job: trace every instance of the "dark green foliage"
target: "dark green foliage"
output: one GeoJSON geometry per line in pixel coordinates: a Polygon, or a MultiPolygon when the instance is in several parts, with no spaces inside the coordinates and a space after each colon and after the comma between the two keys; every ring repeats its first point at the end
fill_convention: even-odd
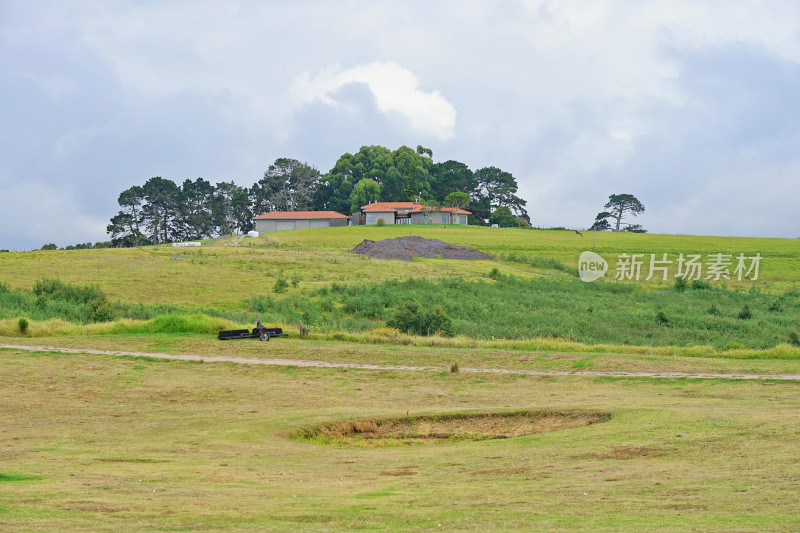
{"type": "Polygon", "coordinates": [[[276,279],[276,280],[273,286],[273,292],[278,293],[283,293],[288,291],[289,285],[288,281],[284,277],[280,277],[276,279]]]}
{"type": "Polygon", "coordinates": [[[420,307],[416,300],[411,300],[402,307],[395,313],[394,317],[387,322],[387,326],[396,328],[403,332],[416,335],[425,336],[436,334],[440,334],[444,336],[453,336],[453,327],[451,319],[448,317],[441,306],[437,305],[432,310],[424,307],[420,307]]]}
{"type": "MultiPolygon", "coordinates": [[[[602,212],[597,215],[593,228],[602,229],[606,229],[597,227],[609,218],[614,220],[613,231],[620,231],[624,219],[628,216],[636,216],[646,211],[644,206],[633,194],[612,194],[604,207],[607,211],[602,212]]],[[[633,225],[633,229],[627,230],[630,231],[643,233],[647,231],[639,225],[633,225]]],[[[611,228],[610,223],[604,227],[611,228]]]]}
{"type": "Polygon", "coordinates": [[[42,246],[41,250],[57,250],[57,246],[53,243],[49,243],[42,246]]]}
{"type": "Polygon", "coordinates": [[[495,267],[488,273],[488,277],[491,279],[497,280],[500,276],[500,274],[499,270],[495,267]]]}
{"type": "Polygon", "coordinates": [[[676,292],[683,292],[688,288],[688,283],[683,276],[676,276],[674,283],[674,287],[673,287],[676,292]]]}
{"type": "Polygon", "coordinates": [[[663,310],[659,310],[656,315],[656,321],[660,324],[664,325],[668,325],[670,321],[669,320],[668,316],[666,314],[663,310]]]}
{"type": "Polygon", "coordinates": [[[789,341],[792,345],[799,346],[800,346],[800,336],[797,331],[792,330],[794,331],[790,331],[789,336],[789,341]]]}
{"type": "Polygon", "coordinates": [[[36,306],[43,309],[48,308],[62,309],[66,315],[80,322],[102,322],[114,320],[114,312],[104,292],[96,285],[76,285],[56,279],[41,278],[34,283],[32,292],[36,299],[36,306]]]}
{"type": "Polygon", "coordinates": [[[501,206],[492,212],[488,222],[492,225],[496,225],[499,227],[516,227],[520,224],[517,223],[517,218],[507,206],[501,206]]]}
{"type": "Polygon", "coordinates": [[[753,315],[750,309],[750,305],[746,303],[742,309],[736,317],[742,320],[747,320],[751,319],[753,315]]]}
{"type": "Polygon", "coordinates": [[[694,290],[707,290],[711,289],[711,285],[708,281],[696,279],[691,282],[691,288],[694,290]]]}
{"type": "Polygon", "coordinates": [[[719,316],[721,314],[716,304],[717,303],[712,303],[712,304],[708,310],[708,314],[715,316],[719,316]]]}
{"type": "Polygon", "coordinates": [[[28,320],[24,318],[20,318],[18,321],[18,329],[21,334],[24,335],[26,334],[28,330],[29,324],[28,320]]]}
{"type": "Polygon", "coordinates": [[[104,292],[97,285],[87,285],[81,286],[63,282],[59,280],[44,278],[36,281],[31,291],[9,289],[7,285],[0,284],[0,318],[9,318],[22,315],[32,320],[44,320],[56,318],[78,323],[96,322],[113,320],[115,313],[104,292]]]}
{"type": "Polygon", "coordinates": [[[774,312],[782,312],[783,310],[782,300],[779,298],[772,302],[772,303],[769,308],[769,311],[774,312]]]}

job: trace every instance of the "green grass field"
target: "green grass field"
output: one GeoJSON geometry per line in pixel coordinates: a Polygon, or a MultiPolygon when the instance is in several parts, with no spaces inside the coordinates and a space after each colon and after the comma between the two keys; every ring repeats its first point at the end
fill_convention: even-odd
{"type": "Polygon", "coordinates": [[[800,397],[796,383],[683,380],[560,378],[258,367],[154,361],[143,359],[1,350],[0,359],[0,422],[4,434],[0,475],[0,527],[5,531],[56,531],[375,530],[483,530],[678,531],[693,530],[782,531],[800,528],[796,483],[800,473],[797,455],[800,397]],[[509,439],[370,448],[313,444],[292,437],[295,432],[324,423],[357,418],[469,412],[501,412],[520,409],[589,409],[611,413],[608,423],[509,439]]]}
{"type": "Polygon", "coordinates": [[[592,249],[593,234],[540,230],[414,226],[414,234],[478,248],[498,260],[477,262],[428,259],[410,262],[372,260],[346,252],[362,240],[408,235],[409,227],[358,227],[281,232],[237,243],[225,238],[198,249],[158,247],[0,254],[0,342],[68,348],[434,367],[441,371],[366,370],[166,361],[153,358],[0,349],[0,531],[396,530],[783,531],[800,529],[800,501],[796,496],[800,390],[796,381],[591,376],[587,375],[537,376],[470,373],[469,368],[579,372],[679,372],[691,374],[800,374],[800,240],[616,234],[597,234],[595,251],[610,259],[620,253],[762,254],[759,280],[718,282],[677,292],[671,281],[577,281],[574,271],[580,251],[592,249]],[[578,411],[610,416],[601,423],[503,439],[454,438],[367,446],[362,439],[298,438],[324,428],[381,420],[458,418],[471,414],[578,411]],[[424,308],[440,305],[452,321],[455,336],[413,336],[386,326],[388,321],[412,298],[424,308]],[[289,339],[217,341],[216,330],[251,326],[257,316],[290,332],[289,339]],[[96,284],[118,318],[96,323],[89,311],[104,310],[100,293],[85,284],[96,284]],[[49,296],[41,291],[45,277],[68,284],[49,296]],[[278,278],[288,281],[285,293],[272,291],[278,278]],[[305,338],[298,337],[299,324],[313,326],[305,338]],[[739,318],[745,304],[752,316],[739,318]]]}

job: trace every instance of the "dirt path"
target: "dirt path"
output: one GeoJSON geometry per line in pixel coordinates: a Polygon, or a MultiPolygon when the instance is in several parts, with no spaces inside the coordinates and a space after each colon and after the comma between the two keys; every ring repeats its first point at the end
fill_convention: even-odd
{"type": "MultiPolygon", "coordinates": [[[[48,346],[0,344],[0,348],[34,351],[60,352],[65,353],[147,357],[162,359],[216,363],[220,362],[257,365],[356,369],[441,372],[450,370],[443,367],[331,362],[295,359],[269,359],[221,356],[209,356],[190,354],[178,354],[70,348],[48,346]]],[[[622,377],[635,378],[680,378],[703,379],[761,380],[800,381],[800,374],[737,374],[670,372],[616,372],[587,371],[506,369],[461,367],[459,372],[479,374],[550,376],[622,377]]]]}

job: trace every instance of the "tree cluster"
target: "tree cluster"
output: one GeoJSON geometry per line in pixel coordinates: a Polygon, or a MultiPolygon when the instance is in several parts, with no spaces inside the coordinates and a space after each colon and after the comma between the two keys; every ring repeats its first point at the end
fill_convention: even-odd
{"type": "Polygon", "coordinates": [[[470,224],[511,226],[528,225],[530,220],[525,209],[526,202],[517,196],[518,186],[513,175],[495,167],[485,167],[473,172],[463,163],[451,160],[434,164],[432,150],[418,145],[416,150],[403,146],[393,151],[381,146],[363,146],[357,153],[344,153],[329,172],[323,174],[311,165],[290,158],[278,158],[265,172],[261,179],[248,188],[229,182],[213,184],[202,178],[186,180],[180,185],[161,177],[153,177],[142,186],[134,186],[122,192],[118,199],[121,210],[111,220],[107,230],[115,246],[136,246],[205,238],[251,230],[253,216],[272,211],[329,210],[347,214],[356,213],[361,206],[377,201],[418,201],[429,207],[455,207],[472,211],[470,224]]]}

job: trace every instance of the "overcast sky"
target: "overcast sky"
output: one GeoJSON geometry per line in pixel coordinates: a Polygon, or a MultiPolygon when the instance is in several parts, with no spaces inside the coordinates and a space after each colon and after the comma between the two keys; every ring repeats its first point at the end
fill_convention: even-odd
{"type": "Polygon", "coordinates": [[[0,0],[0,248],[25,249],[107,240],[106,224],[119,209],[116,201],[120,191],[158,175],[177,182],[202,177],[214,183],[224,180],[250,186],[278,156],[296,158],[327,172],[343,152],[355,152],[363,145],[431,147],[435,161],[459,160],[473,168],[494,165],[515,175],[535,226],[588,227],[611,193],[633,193],[646,205],[646,212],[635,220],[652,232],[800,238],[800,2],[784,1],[469,1],[247,1],[199,0],[77,1],[0,0]]]}

